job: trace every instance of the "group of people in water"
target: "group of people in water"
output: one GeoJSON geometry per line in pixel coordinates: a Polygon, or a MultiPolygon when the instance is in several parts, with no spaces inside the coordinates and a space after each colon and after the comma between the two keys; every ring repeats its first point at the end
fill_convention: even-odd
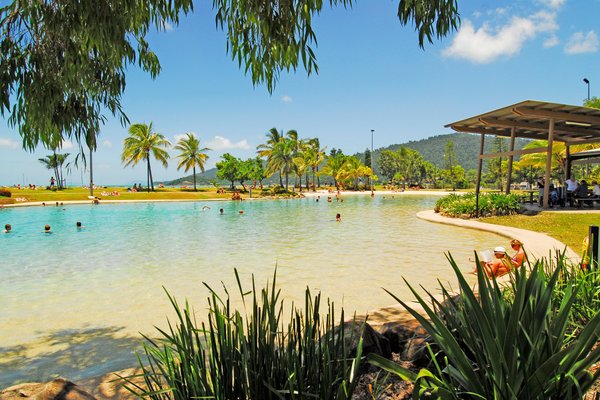
{"type": "MultiPolygon", "coordinates": [[[[5,229],[3,233],[7,234],[12,232],[12,225],[10,224],[5,224],[5,229]]],[[[47,223],[44,227],[43,232],[48,234],[52,233],[51,226],[47,223]]],[[[82,223],[78,220],[76,223],[76,229],[80,231],[83,227],[82,223]]]]}

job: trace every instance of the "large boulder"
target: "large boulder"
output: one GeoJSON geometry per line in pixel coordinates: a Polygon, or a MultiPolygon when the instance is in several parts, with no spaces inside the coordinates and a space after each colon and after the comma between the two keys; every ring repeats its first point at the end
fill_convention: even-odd
{"type": "MultiPolygon", "coordinates": [[[[372,353],[374,353],[387,358],[390,358],[392,353],[388,339],[384,336],[375,330],[366,322],[359,320],[355,320],[351,321],[348,321],[343,324],[344,334],[344,340],[346,341],[346,345],[350,350],[350,355],[352,356],[356,355],[357,346],[362,333],[362,337],[363,341],[362,346],[362,354],[365,355],[372,353]]],[[[342,328],[339,326],[335,328],[336,334],[342,328]]]]}

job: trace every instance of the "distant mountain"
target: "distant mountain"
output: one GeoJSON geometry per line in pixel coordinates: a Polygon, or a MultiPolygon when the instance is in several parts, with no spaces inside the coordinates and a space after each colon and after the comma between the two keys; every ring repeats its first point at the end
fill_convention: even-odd
{"type": "MultiPolygon", "coordinates": [[[[417,151],[422,155],[424,159],[440,167],[443,165],[443,157],[447,142],[451,140],[454,144],[454,148],[458,163],[466,170],[477,169],[477,158],[479,153],[480,141],[480,135],[476,134],[453,133],[449,134],[439,135],[416,141],[411,141],[401,144],[395,144],[382,148],[374,150],[374,155],[373,160],[376,174],[378,173],[377,162],[382,150],[397,150],[403,146],[417,151]]],[[[493,139],[486,137],[484,148],[484,153],[488,153],[492,151],[493,139]]],[[[520,149],[530,141],[526,139],[516,139],[515,144],[515,150],[520,149]]],[[[359,158],[364,161],[364,152],[355,154],[359,158]]],[[[508,147],[508,139],[506,142],[508,147]]],[[[515,157],[515,160],[519,158],[515,157]]]]}
{"type": "MultiPolygon", "coordinates": [[[[216,177],[217,168],[212,168],[207,170],[203,173],[196,173],[196,182],[198,186],[202,186],[211,185],[211,180],[216,180],[222,185],[226,184],[228,183],[220,180],[216,177]]],[[[167,186],[174,186],[193,185],[193,174],[170,181],[161,182],[167,186]]]]}

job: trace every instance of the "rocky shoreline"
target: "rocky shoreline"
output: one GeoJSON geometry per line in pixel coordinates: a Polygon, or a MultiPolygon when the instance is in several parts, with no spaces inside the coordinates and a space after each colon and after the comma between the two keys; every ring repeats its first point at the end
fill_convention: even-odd
{"type": "MultiPolygon", "coordinates": [[[[364,317],[357,317],[356,321],[345,323],[356,328],[365,322],[365,329],[363,335],[363,354],[375,353],[390,359],[404,367],[415,371],[428,365],[428,357],[426,353],[426,345],[430,338],[419,322],[407,311],[398,305],[378,309],[369,314],[366,323],[364,317]]],[[[25,383],[12,386],[0,391],[0,400],[20,400],[24,399],[47,400],[107,400],[122,399],[126,400],[138,398],[123,386],[118,376],[127,377],[140,373],[138,369],[130,368],[74,383],[64,378],[58,378],[46,383],[25,383]]],[[[396,377],[390,377],[386,382],[386,389],[376,397],[381,400],[403,400],[412,398],[413,384],[396,377]]],[[[380,379],[376,367],[364,364],[358,385],[351,400],[372,400],[371,384],[380,379]]],[[[595,383],[583,400],[594,400],[600,398],[600,382],[595,383]]],[[[143,386],[143,378],[136,378],[135,383],[143,386]]]]}
{"type": "MultiPolygon", "coordinates": [[[[423,349],[427,339],[427,334],[418,322],[412,315],[399,306],[391,306],[376,310],[368,316],[363,337],[363,354],[376,353],[402,363],[406,366],[423,366],[425,361],[423,349]]],[[[14,385],[0,391],[0,400],[34,399],[39,400],[92,400],[135,399],[136,397],[122,386],[118,376],[132,376],[139,372],[136,368],[130,368],[74,383],[66,377],[57,378],[49,382],[41,383],[25,383],[14,385]]],[[[354,397],[357,400],[371,398],[366,389],[374,377],[367,367],[361,377],[361,383],[354,397]]],[[[400,385],[408,396],[412,391],[412,385],[398,380],[391,389],[396,390],[400,385]]],[[[364,318],[357,317],[356,324],[364,322],[364,318]]],[[[139,383],[144,383],[140,378],[139,383]]],[[[395,396],[396,399],[404,398],[395,396]]],[[[78,360],[72,360],[75,364],[78,360]]]]}

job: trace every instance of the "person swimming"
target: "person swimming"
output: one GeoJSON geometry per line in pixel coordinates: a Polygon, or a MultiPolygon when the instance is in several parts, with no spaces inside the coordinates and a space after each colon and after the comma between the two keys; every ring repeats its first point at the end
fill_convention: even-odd
{"type": "Polygon", "coordinates": [[[51,230],[51,226],[47,224],[46,224],[44,228],[44,233],[52,233],[51,230]]]}
{"type": "Polygon", "coordinates": [[[202,207],[201,210],[202,211],[210,210],[211,209],[210,207],[205,205],[205,206],[202,207]]]}
{"type": "Polygon", "coordinates": [[[79,220],[78,222],[77,220],[76,225],[77,230],[81,230],[83,227],[82,223],[79,220]]]}
{"type": "Polygon", "coordinates": [[[338,213],[336,215],[336,222],[340,222],[342,221],[341,219],[341,215],[342,214],[338,213]]]}
{"type": "Polygon", "coordinates": [[[5,224],[5,228],[4,233],[10,233],[12,228],[13,227],[9,224],[5,224]]]}
{"type": "Polygon", "coordinates": [[[222,215],[224,214],[224,209],[222,208],[221,207],[219,211],[221,216],[222,215]]]}

